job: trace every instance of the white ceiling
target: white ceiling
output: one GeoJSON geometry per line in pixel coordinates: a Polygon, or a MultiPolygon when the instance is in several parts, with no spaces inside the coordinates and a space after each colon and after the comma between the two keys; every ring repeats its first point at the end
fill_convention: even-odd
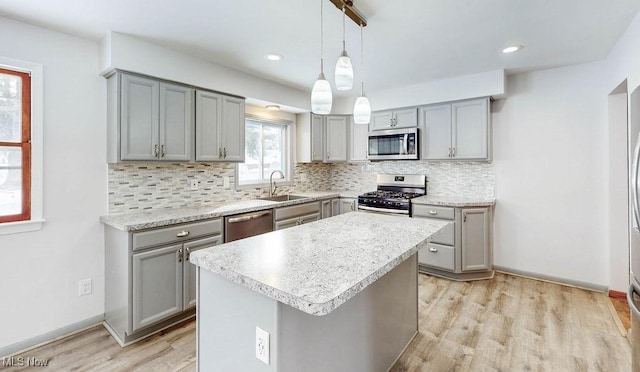
{"type": "MultiPolygon", "coordinates": [[[[397,87],[456,76],[504,68],[509,72],[531,70],[604,59],[640,8],[640,1],[635,0],[379,0],[354,0],[355,5],[365,16],[370,24],[364,29],[366,84],[367,91],[397,87]],[[505,56],[500,50],[511,43],[525,45],[524,50],[505,56]]],[[[310,90],[319,73],[320,21],[319,17],[320,1],[324,1],[325,21],[325,73],[333,85],[333,73],[335,62],[341,51],[342,13],[327,0],[241,0],[231,1],[209,0],[63,0],[0,0],[0,15],[98,40],[110,30],[133,35],[230,67],[301,89],[310,90]],[[278,62],[267,61],[263,56],[270,52],[282,54],[285,60],[278,62]]],[[[347,50],[352,57],[358,82],[361,74],[359,28],[347,18],[347,50]]],[[[350,95],[358,95],[357,88],[350,95]]]]}

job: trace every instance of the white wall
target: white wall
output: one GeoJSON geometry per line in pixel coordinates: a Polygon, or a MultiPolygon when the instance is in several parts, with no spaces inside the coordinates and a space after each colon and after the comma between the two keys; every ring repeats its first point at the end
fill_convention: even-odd
{"type": "Polygon", "coordinates": [[[585,64],[508,76],[507,85],[508,98],[493,104],[494,160],[496,171],[496,190],[498,202],[495,211],[495,265],[511,269],[545,275],[602,287],[607,287],[609,280],[607,263],[609,259],[607,209],[607,140],[606,91],[603,77],[606,64],[602,62],[585,64]]]}
{"type": "Polygon", "coordinates": [[[310,93],[306,92],[251,75],[168,49],[146,41],[128,35],[112,32],[102,40],[100,49],[101,59],[101,71],[108,71],[116,68],[189,84],[222,92],[308,110],[310,109],[310,93]]]}
{"type": "Polygon", "coordinates": [[[0,17],[0,56],[44,64],[44,217],[46,221],[41,231],[0,236],[0,255],[2,262],[0,273],[0,292],[3,298],[0,308],[0,348],[100,315],[104,312],[103,230],[98,218],[107,211],[106,120],[106,82],[98,73],[98,44],[0,17]],[[93,294],[78,298],[77,281],[84,278],[93,278],[93,294]]]}

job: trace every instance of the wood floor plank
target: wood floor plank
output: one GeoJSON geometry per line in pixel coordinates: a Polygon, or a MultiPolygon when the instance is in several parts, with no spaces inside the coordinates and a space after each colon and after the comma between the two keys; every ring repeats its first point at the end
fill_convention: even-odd
{"type": "MultiPolygon", "coordinates": [[[[458,282],[420,274],[418,299],[419,332],[391,370],[395,372],[402,371],[604,371],[610,372],[631,371],[631,347],[617,329],[609,308],[608,297],[604,294],[561,285],[498,273],[493,280],[458,282]]],[[[48,368],[2,368],[1,372],[8,371],[159,371],[195,371],[196,362],[195,339],[195,321],[190,320],[122,349],[101,325],[29,351],[15,357],[33,357],[50,360],[48,368]]]]}

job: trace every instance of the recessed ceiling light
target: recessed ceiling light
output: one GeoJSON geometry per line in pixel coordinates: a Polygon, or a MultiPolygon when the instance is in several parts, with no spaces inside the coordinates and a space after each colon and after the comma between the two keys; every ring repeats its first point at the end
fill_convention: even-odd
{"type": "Polygon", "coordinates": [[[517,45],[515,46],[511,46],[507,47],[502,50],[502,53],[509,54],[507,53],[512,53],[518,51],[523,48],[523,46],[517,45]]]}
{"type": "Polygon", "coordinates": [[[278,111],[280,110],[280,106],[276,105],[269,105],[265,106],[266,108],[266,109],[274,111],[278,111]]]}
{"type": "Polygon", "coordinates": [[[267,54],[266,53],[265,58],[271,61],[279,61],[283,59],[283,56],[278,54],[267,54]]]}

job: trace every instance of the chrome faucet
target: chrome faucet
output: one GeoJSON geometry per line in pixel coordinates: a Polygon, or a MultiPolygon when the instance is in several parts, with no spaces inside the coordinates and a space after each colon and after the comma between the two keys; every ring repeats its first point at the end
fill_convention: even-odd
{"type": "Polygon", "coordinates": [[[275,193],[277,186],[273,180],[273,176],[276,172],[277,173],[279,174],[281,179],[283,179],[286,177],[285,176],[282,171],[278,170],[276,170],[272,172],[270,176],[269,191],[269,197],[272,197],[275,193]]]}

